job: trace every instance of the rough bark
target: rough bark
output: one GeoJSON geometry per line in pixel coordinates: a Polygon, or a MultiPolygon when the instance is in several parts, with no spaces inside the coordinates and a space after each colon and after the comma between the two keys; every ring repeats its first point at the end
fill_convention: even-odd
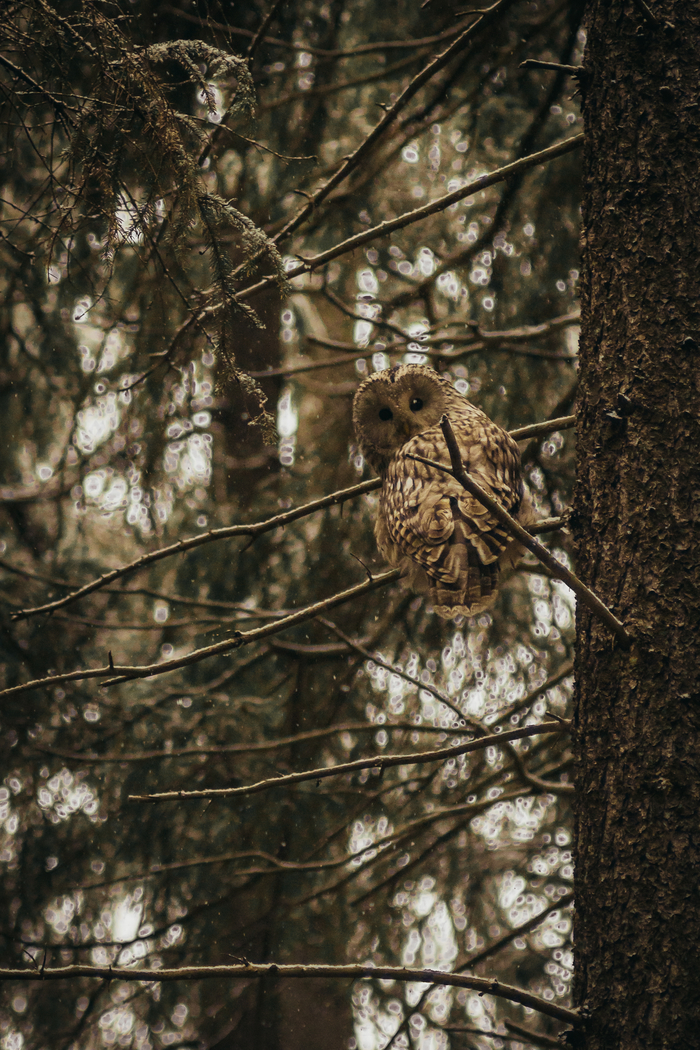
{"type": "Polygon", "coordinates": [[[586,1050],[652,1050],[700,1045],[700,643],[700,175],[700,109],[699,104],[700,4],[695,0],[595,0],[589,6],[587,53],[582,80],[585,120],[583,274],[577,489],[574,514],[579,572],[634,633],[636,643],[624,653],[606,629],[581,608],[578,617],[576,747],[578,756],[577,849],[577,1002],[586,1015],[586,1050]]]}

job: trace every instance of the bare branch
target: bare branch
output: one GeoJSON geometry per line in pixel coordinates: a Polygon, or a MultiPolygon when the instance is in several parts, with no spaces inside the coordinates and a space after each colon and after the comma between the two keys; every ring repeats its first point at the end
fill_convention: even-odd
{"type": "Polygon", "coordinates": [[[508,1030],[516,1034],[520,1042],[524,1038],[535,1045],[547,1048],[551,1047],[557,1050],[561,1050],[563,1042],[559,1036],[555,1037],[549,1036],[543,1033],[536,1032],[509,1019],[505,1019],[504,1023],[508,1030]]]}
{"type": "Polygon", "coordinates": [[[642,15],[645,20],[656,29],[660,29],[663,24],[652,11],[646,2],[646,0],[633,0],[633,2],[642,15]]]}
{"type": "MultiPolygon", "coordinates": [[[[571,152],[582,145],[584,136],[580,134],[564,140],[539,152],[517,160],[487,175],[481,176],[465,186],[412,211],[383,222],[376,226],[352,237],[324,252],[305,260],[287,273],[288,280],[310,272],[334,259],[368,243],[444,210],[453,204],[534,167],[571,152]]],[[[237,297],[241,300],[249,298],[275,283],[277,277],[269,276],[241,291],[237,297]]]]}
{"type": "Polygon", "coordinates": [[[51,103],[54,108],[66,131],[70,133],[70,128],[74,126],[74,122],[68,113],[69,109],[75,108],[67,105],[56,98],[44,87],[35,80],[27,73],[4,56],[0,54],[0,64],[15,76],[22,80],[51,103]]]}
{"type": "Polygon", "coordinates": [[[246,962],[241,964],[185,967],[170,969],[139,969],[132,967],[92,966],[79,964],[53,968],[0,969],[0,981],[44,981],[91,977],[110,980],[162,983],[171,981],[231,978],[244,978],[273,976],[279,978],[333,978],[343,980],[378,979],[467,988],[508,1000],[573,1025],[581,1025],[581,1019],[578,1012],[557,1005],[530,993],[493,979],[448,973],[436,970],[366,965],[308,965],[268,963],[256,964],[246,962]]]}
{"type": "MultiPolygon", "coordinates": [[[[130,563],[107,573],[63,597],[39,606],[26,608],[12,613],[12,620],[21,620],[35,615],[54,612],[100,589],[129,574],[156,562],[211,542],[242,536],[253,538],[288,524],[310,514],[375,490],[381,487],[381,479],[371,479],[281,514],[262,522],[243,525],[234,525],[212,530],[146,554],[130,563]]],[[[513,430],[510,435],[516,440],[524,440],[574,426],[575,416],[568,416],[513,430]]],[[[52,585],[66,587],[74,586],[66,582],[51,580],[52,585]]]]}
{"type": "MultiPolygon", "coordinates": [[[[530,932],[542,923],[546,917],[554,911],[566,908],[569,904],[573,903],[574,895],[568,894],[557,902],[554,902],[538,914],[521,925],[515,927],[501,937],[484,948],[466,957],[458,957],[454,965],[454,971],[458,972],[472,968],[486,959],[496,954],[518,937],[530,932]]],[[[431,990],[428,988],[422,993],[420,998],[413,1008],[413,1013],[421,1010],[431,990]]],[[[407,1028],[408,1016],[394,1034],[387,1050],[394,1045],[398,1035],[407,1028]]],[[[444,1030],[451,1031],[459,1031],[459,1027],[449,1026],[444,1030]]],[[[560,1050],[562,1044],[556,1043],[560,1050]]]]}
{"type": "MultiPolygon", "coordinates": [[[[267,36],[263,39],[266,45],[295,52],[305,52],[321,58],[330,60],[348,58],[390,50],[412,49],[431,46],[459,36],[465,26],[461,24],[435,35],[407,40],[398,39],[358,44],[350,50],[317,48],[306,42],[295,42],[267,36]]],[[[163,5],[162,10],[194,24],[223,32],[233,36],[240,36],[252,39],[256,34],[251,30],[214,21],[209,16],[205,19],[170,5],[163,5]]]]}
{"type": "Polygon", "coordinates": [[[41,613],[49,613],[104,587],[118,579],[145,566],[213,541],[240,536],[254,537],[284,526],[307,515],[345,501],[378,488],[381,483],[379,479],[373,479],[337,492],[308,504],[283,513],[263,522],[246,525],[235,525],[209,531],[149,553],[124,566],[107,573],[76,591],[62,598],[44,605],[14,612],[12,618],[17,620],[41,613]]]}
{"type": "Polygon", "coordinates": [[[527,768],[523,756],[512,746],[506,744],[506,749],[513,762],[518,774],[523,781],[540,792],[552,794],[556,796],[575,794],[575,785],[568,783],[550,782],[532,773],[527,768]]]}
{"type": "Polygon", "coordinates": [[[318,206],[363,160],[383,134],[418,91],[468,45],[478,30],[483,30],[497,21],[514,2],[514,0],[496,0],[496,2],[474,22],[444,51],[433,59],[411,82],[375,127],[352,154],[346,158],[338,170],[316,193],[300,211],[280,232],[275,238],[276,244],[286,239],[315,211],[318,206]]]}
{"type": "Polygon", "coordinates": [[[485,732],[481,727],[472,723],[464,713],[443,693],[390,664],[377,655],[372,653],[360,644],[354,641],[333,623],[325,618],[319,618],[319,622],[332,631],[350,647],[368,660],[415,686],[421,691],[426,691],[438,701],[447,707],[457,716],[458,720],[470,724],[473,730],[481,733],[485,732]]]}
{"type": "Polygon", "coordinates": [[[214,656],[231,652],[253,642],[285,630],[290,627],[314,618],[324,611],[335,607],[398,579],[400,575],[399,570],[390,570],[372,579],[275,621],[248,632],[236,632],[233,638],[196,650],[182,657],[142,666],[122,666],[110,664],[106,667],[71,672],[48,676],[0,691],[0,699],[18,695],[36,688],[44,688],[63,682],[108,678],[103,684],[107,686],[134,679],[154,677],[196,663],[214,656]],[[110,677],[116,673],[118,677],[110,677]]]}
{"type": "MultiPolygon", "coordinates": [[[[384,66],[377,71],[373,73],[327,84],[278,96],[270,102],[258,107],[258,114],[268,113],[299,99],[307,99],[311,97],[328,96],[342,91],[387,79],[408,66],[415,65],[417,59],[425,56],[429,51],[416,48],[416,53],[405,56],[391,65],[384,66]]],[[[311,198],[309,194],[304,193],[304,196],[311,198]]]]}
{"type": "Polygon", "coordinates": [[[513,929],[486,947],[474,953],[463,960],[458,958],[454,969],[461,970],[471,968],[492,956],[517,938],[535,929],[551,913],[565,908],[574,902],[574,893],[568,893],[529,920],[513,929]]]}
{"type": "Polygon", "coordinates": [[[250,65],[254,56],[258,48],[265,38],[267,31],[283,0],[273,0],[270,9],[253,37],[248,49],[246,57],[250,65]]]}
{"type": "Polygon", "coordinates": [[[128,795],[129,801],[154,802],[173,800],[211,798],[226,798],[254,794],[273,788],[355,772],[366,769],[377,769],[382,770],[395,766],[421,764],[434,761],[440,761],[492,746],[498,746],[507,741],[545,734],[562,732],[565,727],[563,723],[556,721],[516,729],[445,748],[409,754],[379,756],[369,759],[361,759],[328,767],[280,776],[249,785],[231,788],[165,792],[149,795],[128,795]]]}
{"type": "Polygon", "coordinates": [[[339,734],[386,731],[435,734],[466,734],[474,732],[473,727],[451,726],[447,729],[443,726],[428,725],[411,722],[388,723],[355,722],[337,724],[329,727],[310,730],[285,737],[259,741],[215,746],[191,746],[166,750],[146,750],[135,752],[93,753],[87,752],[77,752],[34,744],[32,749],[40,753],[53,755],[68,760],[93,764],[130,763],[205,755],[240,754],[252,754],[294,747],[300,743],[331,737],[339,734]]]}
{"type": "Polygon", "coordinates": [[[551,676],[539,687],[532,690],[521,699],[512,707],[507,708],[493,725],[499,725],[521,711],[528,707],[548,691],[573,674],[573,661],[569,661],[560,668],[561,669],[551,676]]]}
{"type": "MultiPolygon", "coordinates": [[[[495,803],[502,804],[534,794],[531,789],[521,789],[499,794],[497,798],[488,798],[478,803],[467,803],[436,809],[415,820],[409,822],[391,836],[382,840],[381,844],[390,843],[395,855],[402,840],[408,848],[415,848],[415,834],[440,824],[447,818],[454,818],[455,822],[448,830],[433,837],[432,841],[406,863],[398,867],[388,876],[365,892],[349,902],[354,907],[360,907],[371,897],[400,880],[404,880],[408,873],[422,864],[426,858],[435,856],[436,851],[452,839],[476,817],[490,809],[495,803]]],[[[347,881],[366,871],[370,864],[388,859],[387,852],[377,854],[372,862],[368,862],[364,868],[358,867],[352,875],[347,877],[347,881]]],[[[488,779],[495,783],[498,775],[493,773],[488,779]]]]}
{"type": "MultiPolygon", "coordinates": [[[[409,343],[419,344],[415,352],[437,360],[454,361],[488,350],[490,354],[500,352],[537,359],[573,362],[577,359],[575,355],[524,347],[500,339],[492,341],[482,338],[476,341],[471,337],[455,337],[442,335],[434,338],[415,338],[404,342],[396,340],[381,348],[386,355],[402,355],[406,353],[409,343]],[[446,343],[450,344],[445,348],[438,348],[446,343]]],[[[352,355],[347,360],[351,361],[359,357],[366,357],[375,352],[378,347],[364,346],[357,346],[351,343],[328,339],[306,334],[305,339],[308,344],[336,350],[343,350],[352,355]]],[[[281,374],[288,374],[289,370],[281,369],[277,372],[249,373],[254,376],[281,374]]],[[[370,323],[381,327],[380,319],[375,319],[370,323]]],[[[291,371],[304,371],[309,369],[292,367],[291,371]]],[[[334,363],[341,364],[342,360],[338,358],[334,363]]]]}
{"type": "Polygon", "coordinates": [[[571,429],[575,426],[576,420],[575,414],[569,416],[561,417],[540,423],[522,427],[509,432],[511,437],[517,441],[521,441],[528,440],[534,437],[543,436],[556,431],[571,429]]]}
{"type": "Polygon", "coordinates": [[[252,371],[247,374],[254,378],[267,378],[277,376],[284,376],[302,373],[336,366],[351,364],[366,352],[359,348],[352,348],[345,355],[320,361],[315,361],[260,371],[252,371]]]}
{"type": "Polygon", "coordinates": [[[520,68],[531,68],[544,69],[567,73],[572,76],[577,77],[581,74],[583,67],[574,65],[533,59],[527,59],[520,63],[520,68]]]}

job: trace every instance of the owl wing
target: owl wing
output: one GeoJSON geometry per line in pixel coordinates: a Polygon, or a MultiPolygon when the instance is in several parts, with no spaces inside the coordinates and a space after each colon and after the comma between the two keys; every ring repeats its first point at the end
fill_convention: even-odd
{"type": "MultiPolygon", "coordinates": [[[[407,559],[424,570],[436,609],[442,615],[479,611],[491,601],[498,583],[499,561],[513,541],[509,533],[482,504],[449,475],[412,458],[418,455],[450,465],[441,429],[437,425],[413,438],[402,447],[389,465],[385,478],[382,499],[388,543],[383,544],[395,564],[407,559]]],[[[480,412],[476,409],[462,420],[451,420],[465,468],[481,487],[511,513],[517,513],[523,496],[517,447],[510,437],[480,412]]]]}

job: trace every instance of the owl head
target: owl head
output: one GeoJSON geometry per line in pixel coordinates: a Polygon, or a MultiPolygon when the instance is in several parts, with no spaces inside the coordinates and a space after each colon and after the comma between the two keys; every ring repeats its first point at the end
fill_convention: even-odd
{"type": "Polygon", "coordinates": [[[353,420],[355,432],[362,454],[375,471],[381,474],[395,454],[407,441],[438,423],[456,399],[464,404],[465,400],[446,379],[426,365],[400,365],[375,373],[363,382],[355,394],[353,405],[353,420]]]}

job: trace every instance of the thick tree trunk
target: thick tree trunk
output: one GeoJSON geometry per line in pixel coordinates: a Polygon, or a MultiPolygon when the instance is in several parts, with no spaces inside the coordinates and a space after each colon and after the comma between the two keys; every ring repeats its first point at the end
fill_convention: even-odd
{"type": "Polygon", "coordinates": [[[587,55],[582,83],[586,124],[578,478],[574,517],[580,573],[628,626],[635,639],[632,650],[623,653],[608,631],[581,608],[578,615],[577,710],[577,1002],[586,1017],[586,1050],[683,1050],[700,1045],[700,312],[700,4],[693,0],[593,0],[589,7],[587,55]]]}

